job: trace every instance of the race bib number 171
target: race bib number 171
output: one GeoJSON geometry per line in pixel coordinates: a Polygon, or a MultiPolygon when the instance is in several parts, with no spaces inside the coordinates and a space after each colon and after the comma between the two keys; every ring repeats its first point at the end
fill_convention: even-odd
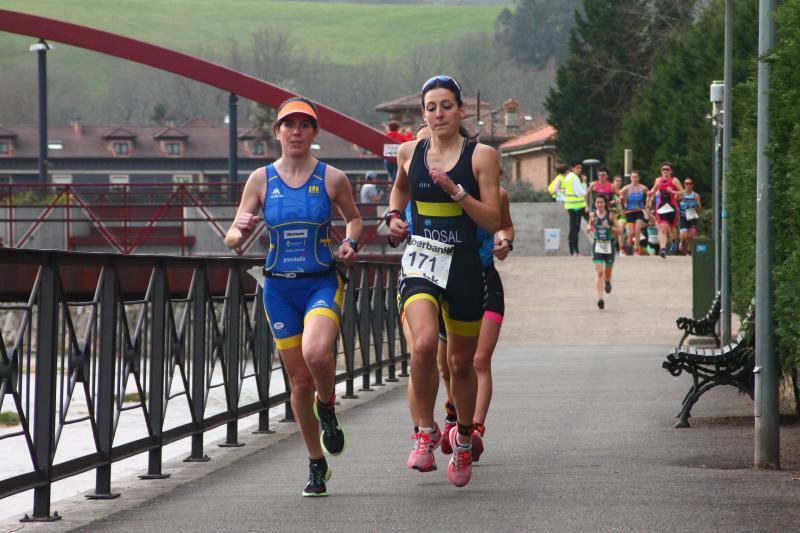
{"type": "Polygon", "coordinates": [[[412,235],[410,240],[406,247],[401,261],[402,269],[402,278],[424,278],[442,288],[446,288],[453,254],[454,246],[416,235],[412,235]]]}

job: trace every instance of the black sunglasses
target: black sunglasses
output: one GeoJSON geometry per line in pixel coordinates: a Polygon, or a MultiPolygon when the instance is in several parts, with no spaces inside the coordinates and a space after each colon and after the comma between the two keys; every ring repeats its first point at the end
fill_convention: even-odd
{"type": "Polygon", "coordinates": [[[660,169],[663,171],[671,171],[672,169],[668,167],[664,167],[660,169]]]}
{"type": "Polygon", "coordinates": [[[445,87],[449,88],[454,89],[461,95],[462,89],[459,83],[453,78],[449,76],[445,75],[437,75],[429,79],[423,84],[421,92],[424,93],[431,88],[435,86],[438,87],[445,87]],[[435,85],[438,81],[440,85],[435,85]]]}

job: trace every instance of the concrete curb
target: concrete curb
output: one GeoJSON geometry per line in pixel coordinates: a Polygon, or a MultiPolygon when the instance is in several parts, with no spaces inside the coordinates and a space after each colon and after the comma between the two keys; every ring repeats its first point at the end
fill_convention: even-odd
{"type": "MultiPolygon", "coordinates": [[[[158,480],[141,480],[135,475],[112,481],[112,491],[122,493],[119,498],[111,500],[88,500],[84,497],[89,491],[51,503],[51,511],[57,511],[63,518],[57,522],[25,523],[18,522],[24,513],[0,522],[0,532],[38,531],[64,532],[77,530],[93,522],[164,496],[179,487],[222,469],[241,459],[262,451],[290,437],[299,431],[296,423],[275,423],[271,420],[270,428],[276,432],[269,434],[252,434],[252,428],[240,429],[239,440],[246,446],[234,448],[216,447],[224,438],[205,445],[206,452],[211,456],[211,461],[204,463],[185,463],[180,457],[164,463],[162,472],[172,474],[169,478],[158,480]]],[[[406,378],[374,388],[371,392],[358,392],[359,398],[341,400],[336,413],[344,413],[407,385],[406,378]]]]}

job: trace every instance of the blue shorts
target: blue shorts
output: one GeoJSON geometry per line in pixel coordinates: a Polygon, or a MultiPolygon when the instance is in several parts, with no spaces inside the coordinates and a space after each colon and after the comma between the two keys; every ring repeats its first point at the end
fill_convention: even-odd
{"type": "Polygon", "coordinates": [[[342,280],[337,271],[332,271],[324,276],[289,279],[266,277],[264,283],[263,302],[267,318],[278,349],[288,349],[300,345],[305,321],[312,316],[317,315],[327,316],[339,324],[344,293],[342,280]]]}

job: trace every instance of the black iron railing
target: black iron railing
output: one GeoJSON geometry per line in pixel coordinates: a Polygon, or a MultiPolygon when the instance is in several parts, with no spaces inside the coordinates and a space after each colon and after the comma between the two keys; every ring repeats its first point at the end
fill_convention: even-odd
{"type": "MultiPolygon", "coordinates": [[[[13,439],[30,455],[30,470],[0,480],[0,498],[34,489],[32,521],[58,518],[50,513],[51,483],[92,469],[96,470],[95,492],[89,498],[111,498],[111,470],[113,462],[146,452],[150,455],[145,479],[162,478],[162,446],[191,436],[191,453],[186,461],[204,461],[204,431],[226,424],[226,446],[238,446],[238,419],[258,414],[258,432],[269,432],[269,409],[284,403],[287,417],[291,419],[288,382],[276,353],[261,305],[261,289],[245,271],[259,262],[240,258],[200,258],[98,254],[0,249],[0,312],[17,314],[19,321],[12,338],[0,338],[0,407],[11,401],[18,420],[12,429],[0,433],[0,440],[13,439]],[[89,425],[94,452],[58,462],[54,461],[62,432],[68,425],[89,425]],[[13,295],[2,293],[2,277],[30,278],[28,302],[7,302],[13,295]],[[147,435],[124,442],[115,439],[119,425],[129,423],[127,411],[139,413],[147,435]],[[186,401],[189,414],[175,425],[164,424],[169,406],[186,401]],[[225,407],[209,413],[208,398],[222,388],[225,407]],[[244,385],[255,386],[258,395],[248,403],[241,399],[244,385]],[[69,411],[77,397],[86,404],[78,414],[69,411]],[[283,386],[272,382],[273,374],[283,377],[283,386]]],[[[336,383],[346,382],[345,398],[354,396],[354,381],[361,377],[363,390],[385,381],[396,381],[397,364],[406,375],[408,355],[403,336],[399,333],[394,291],[399,265],[386,263],[360,263],[349,269],[339,335],[333,355],[337,363],[336,383]]]]}

